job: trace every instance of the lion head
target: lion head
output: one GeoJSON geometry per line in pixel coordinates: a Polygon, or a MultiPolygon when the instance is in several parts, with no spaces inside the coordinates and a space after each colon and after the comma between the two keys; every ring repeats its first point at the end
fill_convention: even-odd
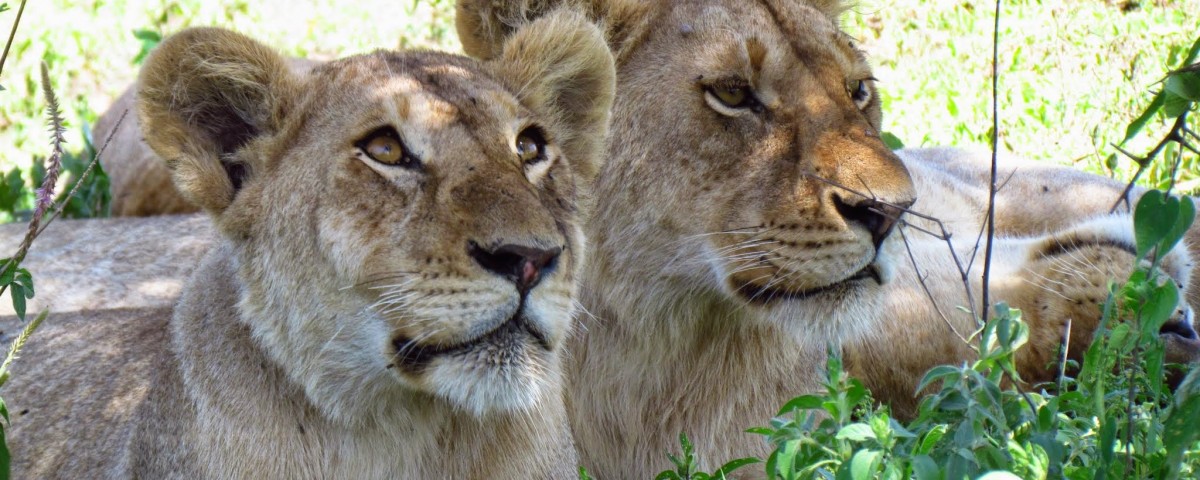
{"type": "MultiPolygon", "coordinates": [[[[914,187],[904,166],[879,138],[880,104],[871,70],[852,39],[836,27],[839,4],[780,0],[760,2],[583,2],[582,6],[609,26],[609,39],[617,56],[620,75],[608,152],[610,158],[597,184],[598,207],[593,225],[595,267],[648,281],[611,286],[629,303],[654,308],[700,294],[723,299],[729,306],[753,312],[752,318],[835,332],[851,324],[813,313],[809,305],[854,304],[888,278],[892,260],[883,246],[902,210],[914,201],[914,187]]],[[[555,2],[539,2],[499,11],[488,2],[459,2],[460,35],[469,54],[490,58],[506,28],[555,2]]]]}
{"type": "Polygon", "coordinates": [[[140,76],[138,111],[148,144],[167,162],[180,193],[211,215],[241,284],[238,310],[266,351],[312,399],[334,417],[354,417],[379,399],[424,392],[473,413],[526,409],[556,393],[560,350],[570,328],[574,287],[584,248],[579,215],[599,162],[598,140],[605,132],[613,79],[611,58],[597,31],[575,15],[558,15],[512,39],[494,61],[482,62],[448,54],[379,52],[338,60],[299,76],[275,52],[240,35],[212,28],[181,32],[154,52],[140,76]]]}

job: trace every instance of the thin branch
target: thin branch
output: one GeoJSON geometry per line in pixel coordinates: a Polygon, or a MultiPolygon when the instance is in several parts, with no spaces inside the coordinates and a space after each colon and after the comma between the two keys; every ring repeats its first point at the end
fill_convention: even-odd
{"type": "MultiPolygon", "coordinates": [[[[1176,153],[1174,161],[1172,162],[1169,179],[1170,179],[1168,186],[1163,193],[1169,196],[1176,183],[1178,176],[1178,170],[1183,158],[1184,148],[1178,148],[1175,153],[1176,153]]],[[[1178,142],[1180,146],[1190,148],[1190,146],[1185,142],[1178,142]]]]}
{"type": "Polygon", "coordinates": [[[22,17],[23,11],[27,0],[22,0],[16,16],[8,39],[5,45],[3,53],[0,57],[0,74],[3,70],[3,67],[5,63],[12,44],[14,40],[17,29],[22,17]]]}
{"type": "Polygon", "coordinates": [[[1191,111],[1185,111],[1176,119],[1168,133],[1143,157],[1139,157],[1123,149],[1116,144],[1112,145],[1115,149],[1135,162],[1139,166],[1131,180],[1127,183],[1120,196],[1110,209],[1109,213],[1115,213],[1123,203],[1128,210],[1132,210],[1129,199],[1132,190],[1142,175],[1169,143],[1174,142],[1181,145],[1185,145],[1190,149],[1194,150],[1188,142],[1185,133],[1189,133],[1194,136],[1187,128],[1186,119],[1191,111]]]}
{"type": "Polygon", "coordinates": [[[904,231],[903,223],[898,229],[910,260],[918,280],[924,292],[938,315],[954,334],[966,344],[970,344],[968,338],[961,334],[948,318],[941,310],[936,300],[926,282],[926,277],[921,271],[906,235],[904,231]]]}
{"type": "Polygon", "coordinates": [[[992,87],[992,104],[993,110],[991,144],[992,148],[988,206],[987,213],[987,236],[982,277],[982,312],[981,321],[986,324],[990,313],[989,284],[995,232],[995,200],[997,188],[997,167],[999,128],[998,90],[998,59],[999,31],[1001,11],[1001,0],[995,0],[995,6],[993,38],[992,87]]]}
{"type": "Polygon", "coordinates": [[[1057,392],[1060,393],[1064,391],[1064,383],[1066,364],[1069,352],[1071,337],[1072,318],[1067,316],[1062,335],[1063,342],[1060,347],[1061,352],[1058,371],[1056,379],[1057,387],[1057,392]]]}

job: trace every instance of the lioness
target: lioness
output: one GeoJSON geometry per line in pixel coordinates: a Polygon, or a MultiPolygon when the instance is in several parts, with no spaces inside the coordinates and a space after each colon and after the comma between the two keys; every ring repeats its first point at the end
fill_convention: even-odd
{"type": "Polygon", "coordinates": [[[600,31],[577,14],[563,12],[545,17],[510,38],[498,59],[486,62],[446,54],[377,52],[332,62],[304,75],[293,74],[282,57],[244,36],[219,29],[193,29],[171,36],[150,55],[140,76],[138,110],[148,144],[167,162],[180,193],[207,212],[220,236],[196,269],[169,321],[164,309],[104,310],[55,319],[35,336],[4,394],[13,416],[11,438],[17,477],[262,478],[566,478],[575,474],[576,456],[562,403],[561,350],[570,329],[576,278],[583,253],[580,213],[598,162],[614,81],[613,63],[600,31]]]}
{"type": "MultiPolygon", "coordinates": [[[[835,27],[842,5],[835,1],[765,0],[750,2],[728,0],[666,1],[601,0],[500,2],[464,0],[458,6],[458,31],[468,54],[492,59],[511,30],[561,3],[576,4],[607,25],[609,42],[617,59],[618,83],[607,162],[598,179],[596,213],[586,227],[593,245],[584,276],[585,327],[572,341],[567,379],[569,410],[584,466],[601,478],[646,478],[670,466],[663,452],[677,449],[678,433],[688,433],[701,457],[701,468],[714,469],[724,460],[769,452],[765,440],[743,430],[764,423],[790,397],[818,389],[828,341],[850,340],[848,355],[865,363],[934,358],[951,364],[974,356],[956,334],[969,335],[975,322],[954,307],[969,304],[945,243],[906,229],[919,275],[894,227],[906,207],[944,219],[962,259],[973,244],[982,211],[976,193],[958,186],[943,165],[914,151],[899,159],[879,141],[880,108],[871,71],[851,39],[835,27]],[[936,302],[928,300],[918,277],[927,283],[936,302]]],[[[1021,359],[1030,377],[1048,369],[1045,353],[1057,351],[1064,316],[1084,316],[1075,325],[1094,328],[1108,275],[1127,275],[1134,262],[1129,217],[1101,218],[1081,223],[1077,214],[1072,225],[1056,225],[1056,233],[1001,239],[993,271],[992,296],[1022,308],[1034,330],[1033,345],[1021,359]],[[1062,278],[1065,268],[1087,272],[1085,278],[1062,278]]],[[[1174,360],[1197,359],[1189,308],[1183,304],[1166,335],[1183,347],[1174,360]]],[[[1168,274],[1185,288],[1191,266],[1188,253],[1180,249],[1166,260],[1168,274]]],[[[906,389],[880,389],[885,401],[912,398],[915,380],[906,389]]],[[[910,222],[930,229],[929,222],[911,217],[910,222]]]]}

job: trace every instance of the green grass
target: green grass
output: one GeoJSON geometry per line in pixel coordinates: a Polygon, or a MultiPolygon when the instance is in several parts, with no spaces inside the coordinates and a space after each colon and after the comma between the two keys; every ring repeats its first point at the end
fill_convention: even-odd
{"type": "MultiPolygon", "coordinates": [[[[1001,17],[999,60],[1000,140],[1003,149],[1025,157],[1078,167],[1091,172],[1129,178],[1135,165],[1123,158],[1112,172],[1105,161],[1117,151],[1110,144],[1122,141],[1126,126],[1150,103],[1151,91],[1168,70],[1179,66],[1181,53],[1200,35],[1200,0],[1143,1],[1136,6],[1101,0],[1029,1],[1004,2],[1001,17]]],[[[885,127],[910,146],[947,145],[988,147],[991,127],[991,70],[994,3],[959,0],[898,1],[863,0],[846,16],[845,29],[862,41],[872,61],[882,91],[885,127]]],[[[1128,150],[1144,155],[1169,127],[1152,121],[1144,135],[1129,143],[1128,150]]],[[[1184,190],[1195,192],[1200,186],[1195,155],[1185,156],[1193,167],[1185,176],[1184,190]]],[[[1163,173],[1151,172],[1159,187],[1163,173]]]]}
{"type": "MultiPolygon", "coordinates": [[[[0,83],[6,90],[0,93],[0,170],[27,169],[35,156],[45,156],[47,145],[37,78],[37,65],[45,60],[65,109],[71,148],[80,149],[84,130],[136,76],[135,60],[143,47],[134,30],[166,34],[191,25],[219,25],[248,33],[290,55],[326,58],[397,46],[460,49],[453,28],[452,0],[368,0],[355,2],[313,1],[301,3],[278,0],[205,2],[197,0],[30,1],[0,83]]],[[[1122,139],[1125,126],[1145,107],[1153,87],[1200,30],[1200,0],[1161,0],[1132,5],[1100,1],[1073,0],[1046,2],[1023,0],[1006,4],[1002,14],[1000,61],[1001,139],[1003,148],[1016,154],[1125,178],[1132,174],[1132,161],[1115,161],[1112,144],[1122,139]]],[[[950,145],[986,147],[990,128],[991,3],[958,0],[901,1],[861,0],[845,16],[845,28],[860,40],[872,59],[882,89],[886,128],[909,145],[950,145]]],[[[1135,154],[1146,151],[1166,127],[1153,121],[1145,134],[1128,145],[1135,154]]],[[[1195,156],[1189,156],[1184,190],[1200,188],[1195,156]]],[[[15,16],[16,3],[8,3],[12,10],[0,14],[4,32],[15,16]]],[[[1150,182],[1161,183],[1164,171],[1151,171],[1150,182]]]]}
{"type": "MultiPolygon", "coordinates": [[[[49,150],[38,71],[40,62],[48,63],[52,83],[61,100],[69,130],[68,149],[77,150],[83,148],[83,132],[136,77],[138,66],[133,62],[144,46],[133,33],[136,29],[167,34],[188,26],[218,25],[244,32],[290,55],[327,59],[384,48],[409,47],[460,50],[453,26],[453,2],[448,0],[426,1],[364,0],[352,2],[321,0],[304,2],[278,1],[125,0],[91,1],[51,0],[28,2],[0,83],[6,89],[0,93],[0,171],[22,168],[26,182],[30,180],[29,168],[34,158],[47,156],[49,150]]],[[[9,11],[0,13],[0,29],[6,39],[19,3],[8,0],[9,11]]]]}

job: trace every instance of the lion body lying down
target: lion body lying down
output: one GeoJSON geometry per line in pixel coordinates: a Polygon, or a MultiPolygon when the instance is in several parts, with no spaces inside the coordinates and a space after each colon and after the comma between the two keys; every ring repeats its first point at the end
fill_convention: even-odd
{"type": "MultiPolygon", "coordinates": [[[[576,474],[577,459],[562,402],[561,351],[571,327],[575,281],[583,247],[579,210],[599,160],[596,135],[604,135],[613,80],[612,61],[599,31],[575,14],[551,15],[511,39],[504,57],[488,63],[446,54],[378,52],[333,62],[305,75],[294,74],[279,55],[240,35],[217,29],[192,29],[169,38],[149,57],[140,79],[138,109],[148,144],[169,163],[178,190],[212,218],[123,222],[131,235],[155,224],[172,229],[123,245],[134,258],[113,250],[100,254],[105,262],[129,261],[122,268],[168,260],[182,271],[196,265],[173,311],[152,299],[128,308],[91,309],[108,293],[131,298],[137,275],[117,272],[123,288],[60,298],[81,308],[76,314],[54,315],[29,345],[4,392],[13,416],[9,438],[19,478],[492,478],[563,478],[576,474]]],[[[113,227],[102,222],[62,235],[82,235],[113,227]]],[[[155,265],[141,280],[162,283],[155,265]]],[[[56,240],[67,248],[81,246],[76,238],[56,240]]]]}

